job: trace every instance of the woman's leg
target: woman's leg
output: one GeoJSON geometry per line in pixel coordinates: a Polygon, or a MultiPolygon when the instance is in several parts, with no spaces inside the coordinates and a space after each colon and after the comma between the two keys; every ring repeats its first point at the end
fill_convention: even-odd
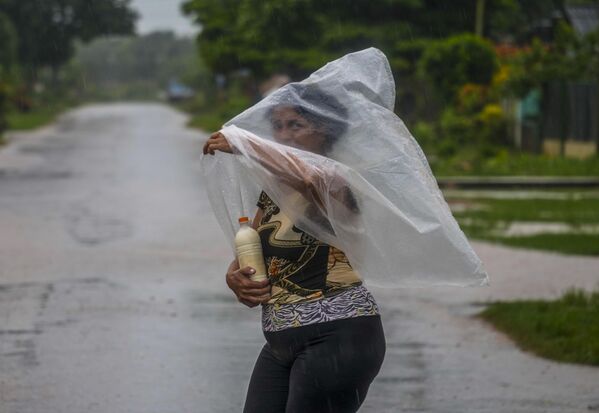
{"type": "Polygon", "coordinates": [[[256,361],[250,380],[243,413],[284,413],[288,395],[289,385],[289,378],[291,365],[280,361],[275,358],[268,343],[266,343],[263,347],[256,361]]]}
{"type": "Polygon", "coordinates": [[[298,355],[291,370],[286,413],[353,413],[358,411],[366,396],[369,387],[381,368],[386,350],[385,338],[380,316],[364,316],[316,324],[318,332],[298,355]]]}

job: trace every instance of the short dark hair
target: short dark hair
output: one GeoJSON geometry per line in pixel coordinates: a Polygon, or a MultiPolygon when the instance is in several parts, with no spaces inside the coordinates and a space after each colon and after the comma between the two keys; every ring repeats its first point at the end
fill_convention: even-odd
{"type": "Polygon", "coordinates": [[[285,86],[280,92],[278,103],[268,108],[267,116],[271,121],[273,112],[276,107],[285,106],[291,107],[300,115],[313,125],[324,129],[325,141],[325,151],[330,150],[335,142],[346,132],[348,125],[347,121],[348,115],[348,109],[338,101],[335,97],[324,92],[316,86],[297,83],[292,83],[285,86]],[[327,116],[321,113],[316,112],[305,105],[308,104],[317,108],[321,108],[332,114],[334,117],[327,116]]]}

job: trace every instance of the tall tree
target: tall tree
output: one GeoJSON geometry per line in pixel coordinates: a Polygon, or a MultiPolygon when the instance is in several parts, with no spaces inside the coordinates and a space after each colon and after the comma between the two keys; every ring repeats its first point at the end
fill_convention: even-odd
{"type": "MultiPolygon", "coordinates": [[[[198,37],[199,50],[208,65],[216,72],[228,73],[240,68],[249,68],[259,78],[277,71],[285,71],[295,77],[300,77],[318,67],[324,62],[347,52],[374,45],[382,50],[392,59],[401,57],[396,54],[398,45],[411,42],[415,39],[439,39],[466,32],[474,32],[476,16],[476,2],[471,0],[342,0],[187,0],[183,6],[184,12],[193,18],[202,29],[198,37]]],[[[486,0],[485,5],[485,36],[497,37],[505,31],[519,33],[518,27],[527,27],[526,23],[546,17],[557,6],[562,5],[564,0],[486,0]]]]}
{"type": "Polygon", "coordinates": [[[0,12],[0,80],[2,77],[4,72],[15,64],[16,60],[17,39],[16,32],[13,25],[6,15],[0,12]]]}
{"type": "Polygon", "coordinates": [[[107,34],[131,34],[134,30],[134,25],[137,15],[129,7],[130,0],[3,0],[0,4],[0,11],[6,14],[12,21],[17,31],[19,40],[18,55],[20,63],[29,70],[33,77],[38,69],[44,67],[50,67],[55,70],[72,56],[74,50],[73,45],[76,39],[87,41],[97,36],[107,34]]]}
{"type": "Polygon", "coordinates": [[[7,128],[5,115],[7,110],[7,105],[9,94],[9,83],[16,60],[16,53],[17,41],[15,29],[10,21],[5,15],[0,12],[0,143],[2,140],[2,132],[7,128]]]}

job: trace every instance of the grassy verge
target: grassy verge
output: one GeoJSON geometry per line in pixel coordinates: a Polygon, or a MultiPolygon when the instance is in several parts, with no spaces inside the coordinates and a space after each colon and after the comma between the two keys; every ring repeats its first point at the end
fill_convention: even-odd
{"type": "Polygon", "coordinates": [[[61,104],[51,104],[53,105],[42,106],[34,109],[28,112],[22,112],[12,111],[7,114],[8,130],[29,130],[37,128],[53,122],[56,118],[56,117],[70,106],[61,104]]]}
{"type": "Polygon", "coordinates": [[[599,235],[587,234],[540,234],[525,236],[516,236],[507,238],[503,237],[486,237],[478,238],[508,246],[557,252],[565,254],[592,256],[599,256],[599,235]]]}
{"type": "Polygon", "coordinates": [[[552,301],[538,300],[524,300],[509,302],[497,302],[493,303],[477,316],[494,325],[498,329],[511,337],[520,348],[526,351],[530,351],[542,357],[557,361],[599,366],[599,298],[599,292],[588,293],[578,290],[570,290],[557,300],[552,301]]]}
{"type": "Polygon", "coordinates": [[[220,129],[224,123],[243,111],[251,105],[250,100],[243,96],[237,96],[226,101],[216,102],[211,105],[206,104],[203,99],[194,100],[186,102],[172,104],[177,108],[191,115],[188,126],[210,132],[220,129]]]}
{"type": "Polygon", "coordinates": [[[447,159],[431,160],[431,168],[436,176],[511,176],[515,175],[540,176],[599,176],[599,155],[595,155],[585,159],[568,158],[541,154],[517,153],[509,153],[505,150],[500,152],[496,156],[484,159],[478,157],[474,159],[466,154],[447,159]]]}
{"type": "Polygon", "coordinates": [[[470,238],[490,241],[512,246],[552,251],[570,254],[590,255],[599,256],[599,233],[583,233],[582,229],[585,224],[599,225],[599,198],[584,198],[579,192],[563,192],[569,199],[507,199],[473,198],[463,199],[447,197],[448,202],[467,202],[471,208],[453,213],[465,234],[470,238]],[[511,223],[519,221],[545,223],[564,223],[572,226],[571,231],[560,233],[543,232],[527,235],[502,235],[501,231],[508,227],[511,223]]]}
{"type": "Polygon", "coordinates": [[[212,132],[218,130],[222,127],[223,123],[227,121],[230,118],[227,118],[218,113],[212,112],[206,112],[202,113],[193,115],[187,125],[192,128],[201,129],[208,132],[212,132]]]}

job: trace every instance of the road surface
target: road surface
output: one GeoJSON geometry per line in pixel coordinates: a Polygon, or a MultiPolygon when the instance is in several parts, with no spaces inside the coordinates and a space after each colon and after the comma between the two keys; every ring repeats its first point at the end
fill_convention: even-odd
{"type": "MultiPolygon", "coordinates": [[[[201,147],[206,135],[185,128],[185,116],[161,104],[87,105],[65,114],[55,125],[13,137],[10,144],[0,150],[0,412],[5,413],[240,413],[253,364],[263,342],[259,306],[251,310],[237,302],[224,283],[224,272],[231,255],[209,206],[199,168],[201,147]]],[[[599,410],[599,368],[549,362],[519,350],[505,337],[471,316],[481,309],[480,302],[496,299],[557,296],[570,284],[590,289],[598,287],[599,260],[522,250],[472,242],[491,277],[491,287],[470,289],[384,290],[369,286],[381,308],[387,342],[387,353],[381,372],[372,385],[360,412],[510,413],[577,412],[599,410]]]]}

